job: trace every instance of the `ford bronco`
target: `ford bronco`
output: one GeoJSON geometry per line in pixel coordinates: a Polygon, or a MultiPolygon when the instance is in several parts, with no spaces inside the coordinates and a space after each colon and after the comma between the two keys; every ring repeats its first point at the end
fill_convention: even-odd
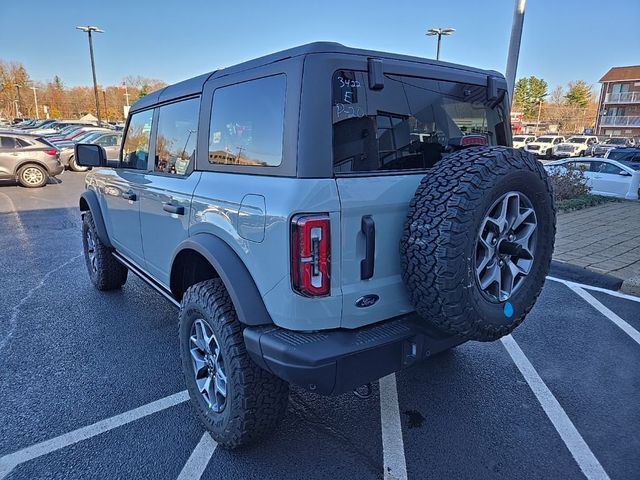
{"type": "Polygon", "coordinates": [[[512,148],[505,80],[500,73],[414,57],[348,48],[334,43],[312,43],[196,77],[149,94],[131,106],[118,162],[110,162],[99,145],[77,144],[74,155],[79,166],[91,167],[80,202],[84,251],[90,279],[99,290],[121,289],[132,271],[179,308],[179,338],[186,385],[198,415],[219,444],[231,448],[257,440],[274,429],[286,411],[290,383],[324,395],[344,393],[467,341],[492,341],[510,333],[524,319],[541,291],[550,263],[555,233],[555,215],[550,184],[543,168],[530,153],[512,148]]]}

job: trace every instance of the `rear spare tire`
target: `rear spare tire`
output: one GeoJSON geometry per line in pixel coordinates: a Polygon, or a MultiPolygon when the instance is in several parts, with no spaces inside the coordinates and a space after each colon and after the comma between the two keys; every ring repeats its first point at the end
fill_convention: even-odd
{"type": "Polygon", "coordinates": [[[543,167],[529,152],[503,147],[473,147],[449,155],[436,164],[422,180],[411,202],[400,245],[402,276],[417,313],[438,330],[473,340],[491,341],[508,334],[521,323],[534,304],[541,290],[550,266],[555,236],[555,211],[551,185],[543,167]]]}

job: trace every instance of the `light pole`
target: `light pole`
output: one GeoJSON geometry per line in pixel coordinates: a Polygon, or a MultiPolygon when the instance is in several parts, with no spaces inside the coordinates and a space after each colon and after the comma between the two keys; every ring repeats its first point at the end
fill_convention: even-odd
{"type": "Polygon", "coordinates": [[[34,96],[35,109],[36,115],[36,119],[39,119],[39,111],[37,93],[37,89],[35,86],[31,86],[33,87],[29,87],[32,89],[34,96]]]}
{"type": "Polygon", "coordinates": [[[20,92],[20,88],[23,87],[17,83],[13,85],[16,87],[17,93],[18,110],[21,114],[22,112],[22,104],[20,92]]]}
{"type": "Polygon", "coordinates": [[[106,90],[104,89],[102,90],[103,98],[103,102],[105,113],[105,117],[107,122],[109,122],[109,117],[106,99],[106,90]]]}
{"type": "Polygon", "coordinates": [[[96,105],[96,114],[98,121],[98,125],[101,125],[101,117],[100,112],[98,91],[97,84],[95,68],[95,63],[93,50],[92,37],[92,32],[100,33],[104,33],[104,31],[94,26],[78,26],[77,29],[87,33],[88,35],[91,63],[93,79],[94,89],[94,93],[96,105]]]}
{"type": "Polygon", "coordinates": [[[427,31],[426,36],[437,36],[438,37],[437,41],[437,45],[436,60],[440,60],[441,38],[443,36],[447,36],[453,34],[456,30],[452,28],[432,28],[427,31]]]}
{"type": "Polygon", "coordinates": [[[507,61],[505,77],[506,77],[508,92],[510,96],[510,100],[512,100],[514,91],[516,73],[519,55],[522,33],[524,18],[526,4],[526,0],[516,0],[515,10],[514,13],[507,61]]]}

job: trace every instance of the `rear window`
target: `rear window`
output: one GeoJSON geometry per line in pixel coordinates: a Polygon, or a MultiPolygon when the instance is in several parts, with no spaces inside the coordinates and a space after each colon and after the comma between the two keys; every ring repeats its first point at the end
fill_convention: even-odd
{"type": "Polygon", "coordinates": [[[502,103],[493,106],[487,99],[487,88],[482,86],[386,74],[384,88],[380,90],[367,89],[367,73],[341,70],[334,73],[332,89],[334,172],[338,174],[377,171],[399,171],[430,168],[443,157],[464,147],[474,145],[506,145],[507,137],[502,103]]]}

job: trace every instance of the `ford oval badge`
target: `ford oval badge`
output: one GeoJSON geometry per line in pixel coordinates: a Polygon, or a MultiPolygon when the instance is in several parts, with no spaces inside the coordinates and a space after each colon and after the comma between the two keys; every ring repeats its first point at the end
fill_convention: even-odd
{"type": "Polygon", "coordinates": [[[355,302],[355,306],[359,308],[364,308],[372,306],[379,300],[379,296],[374,294],[370,294],[361,297],[355,302]]]}

